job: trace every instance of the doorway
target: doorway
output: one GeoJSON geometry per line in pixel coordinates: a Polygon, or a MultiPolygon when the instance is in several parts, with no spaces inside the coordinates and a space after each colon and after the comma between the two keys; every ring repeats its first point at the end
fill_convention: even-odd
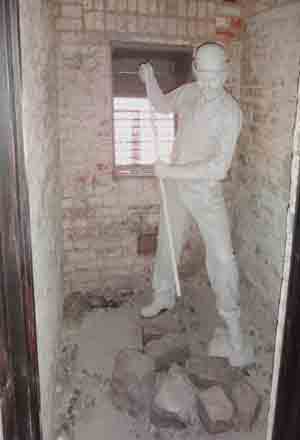
{"type": "MultiPolygon", "coordinates": [[[[1,311],[1,336],[3,340],[1,358],[1,392],[4,433],[4,439],[19,439],[30,440],[40,438],[40,412],[36,333],[35,323],[31,257],[29,207],[26,183],[31,176],[26,175],[20,115],[21,111],[19,53],[18,2],[1,1],[1,55],[4,61],[1,94],[7,113],[1,121],[1,139],[3,133],[1,197],[5,208],[1,223],[1,264],[2,268],[1,311]]],[[[209,325],[199,328],[199,315],[203,324],[210,310],[213,314],[212,295],[204,293],[210,290],[204,275],[200,282],[196,279],[196,285],[187,280],[185,286],[191,293],[186,297],[191,299],[200,288],[204,298],[197,298],[199,309],[195,309],[195,303],[187,301],[182,315],[179,309],[157,326],[140,325],[135,319],[137,315],[136,307],[143,299],[144,291],[120,286],[114,291],[106,289],[104,296],[102,291],[74,292],[65,302],[65,331],[60,354],[60,373],[70,387],[63,390],[61,384],[57,384],[56,393],[61,396],[66,392],[66,416],[59,427],[62,434],[71,435],[74,425],[78,431],[76,435],[86,435],[86,429],[96,427],[96,431],[115,428],[117,417],[120,422],[118,429],[123,434],[128,427],[122,414],[110,419],[112,413],[108,407],[108,400],[101,401],[102,414],[110,424],[92,426],[89,410],[98,412],[94,392],[107,393],[111,385],[107,379],[113,368],[113,361],[125,345],[143,351],[148,342],[158,341],[162,327],[167,324],[167,333],[177,332],[183,326],[193,333],[194,349],[201,348],[206,341],[195,337],[210,331],[209,325]],[[104,371],[99,371],[93,367],[99,356],[104,371]],[[107,346],[108,328],[118,329],[115,335],[111,335],[107,346]],[[76,425],[76,412],[82,412],[80,425],[76,425]],[[79,371],[75,365],[79,354],[79,371]],[[102,338],[94,338],[96,332],[102,338]]],[[[296,362],[289,360],[296,358],[296,317],[297,304],[296,297],[298,253],[297,246],[298,217],[296,216],[295,231],[287,312],[287,323],[281,372],[273,440],[281,439],[288,426],[294,426],[289,438],[297,431],[296,423],[298,407],[297,397],[287,406],[284,393],[287,378],[291,390],[296,388],[293,374],[297,377],[296,362]]],[[[130,425],[128,435],[138,434],[145,426],[130,425]]],[[[182,356],[178,361],[186,356],[184,339],[175,356],[182,356]]],[[[109,196],[106,200],[109,209],[109,196]]],[[[37,326],[44,324],[40,321],[37,326]]]]}

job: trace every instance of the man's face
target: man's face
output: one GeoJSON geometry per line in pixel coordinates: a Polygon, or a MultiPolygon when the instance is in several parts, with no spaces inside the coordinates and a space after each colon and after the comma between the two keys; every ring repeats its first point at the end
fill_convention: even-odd
{"type": "Polygon", "coordinates": [[[223,72],[206,71],[202,70],[197,70],[197,69],[194,64],[194,72],[197,82],[199,86],[203,91],[204,93],[208,93],[222,88],[224,84],[225,80],[225,73],[223,72]]]}
{"type": "Polygon", "coordinates": [[[213,46],[201,46],[194,56],[192,67],[194,75],[200,88],[205,92],[210,93],[210,92],[214,93],[219,90],[223,88],[227,75],[227,70],[225,56],[223,49],[213,46]]]}

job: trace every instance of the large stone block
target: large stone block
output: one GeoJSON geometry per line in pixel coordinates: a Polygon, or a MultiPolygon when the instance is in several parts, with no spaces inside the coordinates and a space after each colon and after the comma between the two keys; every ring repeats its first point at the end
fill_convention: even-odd
{"type": "Polygon", "coordinates": [[[167,373],[163,373],[158,376],[156,387],[156,391],[153,402],[150,421],[156,426],[161,427],[183,428],[189,425],[194,425],[199,422],[197,406],[197,390],[191,382],[183,369],[174,364],[167,373]]]}
{"type": "Polygon", "coordinates": [[[184,329],[184,325],[180,315],[179,310],[173,310],[171,311],[167,311],[151,319],[141,319],[140,324],[142,328],[143,334],[143,338],[144,346],[153,339],[158,339],[163,336],[168,334],[172,334],[181,333],[184,329]]]}
{"type": "Polygon", "coordinates": [[[155,362],[156,369],[159,370],[166,369],[170,367],[172,363],[176,363],[182,365],[184,365],[189,356],[189,347],[186,334],[184,333],[174,333],[165,335],[159,339],[155,339],[151,341],[146,344],[145,349],[145,353],[149,355],[155,362]]]}
{"type": "Polygon", "coordinates": [[[199,398],[199,413],[201,420],[205,426],[208,432],[213,434],[218,433],[229,431],[233,426],[234,407],[233,404],[227,396],[222,388],[218,386],[214,386],[204,391],[200,391],[198,394],[199,398]]]}
{"type": "Polygon", "coordinates": [[[112,377],[112,383],[111,388],[112,396],[112,400],[115,406],[119,409],[127,412],[135,417],[143,417],[149,413],[154,391],[155,377],[155,365],[152,358],[144,354],[133,349],[124,349],[116,356],[112,377]]]}
{"type": "Polygon", "coordinates": [[[240,370],[231,367],[227,359],[223,358],[217,358],[204,356],[202,357],[192,358],[188,360],[186,368],[189,375],[191,379],[197,386],[201,387],[205,387],[220,384],[225,385],[230,388],[234,382],[242,377],[242,374],[240,370]]]}
{"type": "Polygon", "coordinates": [[[251,428],[258,414],[260,406],[261,401],[259,396],[253,386],[248,383],[243,381],[238,381],[233,387],[231,392],[231,396],[235,405],[237,410],[237,414],[238,426],[243,430],[249,431],[251,428]]]}

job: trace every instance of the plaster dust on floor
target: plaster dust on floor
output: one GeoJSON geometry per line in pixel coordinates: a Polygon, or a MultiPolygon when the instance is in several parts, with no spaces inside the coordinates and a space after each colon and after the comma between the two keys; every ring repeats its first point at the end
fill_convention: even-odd
{"type": "MultiPolygon", "coordinates": [[[[130,348],[142,351],[143,340],[142,321],[139,317],[138,309],[150,299],[150,292],[128,291],[120,292],[109,292],[113,300],[103,299],[99,292],[88,294],[78,292],[65,301],[65,316],[60,349],[57,375],[56,396],[56,438],[60,440],[117,440],[121,438],[125,440],[139,439],[144,440],[163,439],[185,440],[265,440],[265,424],[268,404],[269,378],[269,363],[263,359],[264,365],[259,365],[259,361],[246,374],[255,386],[263,400],[259,417],[250,433],[232,432],[216,435],[209,435],[203,430],[167,430],[159,431],[115,408],[111,398],[111,380],[115,358],[121,350],[130,348]]],[[[187,331],[189,339],[194,341],[189,350],[196,355],[203,350],[203,344],[211,335],[218,319],[215,311],[214,298],[207,284],[202,282],[201,286],[195,283],[184,283],[184,293],[186,298],[185,305],[175,311],[176,317],[189,323],[187,331]],[[196,304],[193,299],[193,307],[189,302],[194,297],[200,299],[196,304]]],[[[163,325],[168,319],[167,312],[159,317],[163,325]]]]}

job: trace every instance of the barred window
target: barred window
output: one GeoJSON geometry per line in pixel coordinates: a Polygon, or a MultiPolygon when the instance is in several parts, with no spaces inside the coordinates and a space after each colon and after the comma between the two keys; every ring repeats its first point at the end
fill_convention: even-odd
{"type": "Polygon", "coordinates": [[[173,114],[162,114],[156,113],[151,109],[151,105],[148,99],[144,98],[124,97],[115,97],[113,101],[114,125],[115,165],[119,169],[119,173],[124,175],[133,174],[153,174],[152,166],[156,159],[157,154],[155,142],[159,142],[160,159],[168,162],[174,141],[175,131],[175,123],[173,114]],[[153,125],[154,121],[157,139],[154,138],[153,125]]]}
{"type": "Polygon", "coordinates": [[[175,137],[176,121],[174,114],[161,114],[155,112],[146,96],[145,86],[141,81],[138,75],[139,64],[149,61],[154,65],[154,70],[161,88],[165,94],[187,81],[191,57],[191,49],[187,48],[152,46],[148,45],[138,46],[114,44],[112,48],[113,101],[114,167],[113,171],[115,176],[153,176],[153,165],[156,159],[156,141],[158,142],[160,158],[168,162],[175,137]],[[155,127],[156,139],[153,130],[153,121],[155,127]]]}

